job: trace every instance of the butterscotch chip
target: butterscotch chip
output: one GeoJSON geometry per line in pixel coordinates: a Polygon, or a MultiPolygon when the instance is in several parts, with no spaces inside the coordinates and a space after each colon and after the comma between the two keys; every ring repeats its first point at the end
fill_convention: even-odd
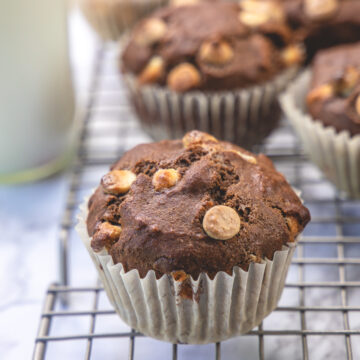
{"type": "Polygon", "coordinates": [[[136,180],[136,175],[132,172],[128,170],[114,170],[103,176],[101,182],[102,186],[105,192],[116,195],[125,193],[130,190],[131,184],[136,180]]]}
{"type": "Polygon", "coordinates": [[[338,9],[339,5],[339,1],[337,0],[305,0],[304,6],[305,8],[305,13],[310,19],[318,21],[323,20],[330,18],[335,14],[338,9]]]}
{"type": "Polygon", "coordinates": [[[218,140],[214,137],[213,136],[206,133],[199,131],[195,130],[190,132],[189,132],[184,136],[182,140],[183,144],[184,147],[187,148],[193,145],[201,144],[210,142],[217,143],[218,143],[218,140]]]}
{"type": "Polygon", "coordinates": [[[227,206],[222,205],[218,205],[209,209],[206,213],[204,217],[203,224],[203,228],[209,237],[218,240],[227,240],[232,238],[239,232],[240,228],[240,218],[236,211],[232,208],[227,206]]]}
{"type": "Polygon", "coordinates": [[[166,35],[167,27],[166,23],[163,20],[155,18],[152,18],[145,20],[141,27],[135,35],[134,40],[138,45],[145,46],[150,46],[162,40],[165,35],[166,35]]]}
{"type": "Polygon", "coordinates": [[[354,88],[359,80],[360,80],[360,73],[359,69],[353,66],[348,66],[345,70],[341,78],[337,79],[334,84],[336,93],[337,93],[343,96],[348,96],[354,88]]]}
{"type": "Polygon", "coordinates": [[[286,219],[286,221],[290,231],[290,241],[294,241],[296,236],[297,236],[300,231],[301,228],[300,228],[298,220],[294,217],[292,216],[288,216],[286,219]]]}
{"type": "Polygon", "coordinates": [[[101,251],[104,247],[108,247],[114,244],[119,239],[121,232],[122,231],[121,226],[113,225],[111,223],[107,222],[103,222],[98,225],[98,226],[96,231],[93,236],[92,243],[92,248],[96,251],[101,251]]]}
{"type": "Polygon", "coordinates": [[[164,63],[163,59],[159,56],[154,56],[156,57],[151,58],[149,62],[140,74],[138,78],[138,82],[141,84],[148,84],[157,82],[164,74],[164,63]]]}
{"type": "Polygon", "coordinates": [[[254,254],[250,254],[249,257],[251,261],[257,263],[261,263],[262,259],[258,256],[254,254]]]}
{"type": "Polygon", "coordinates": [[[331,97],[334,95],[335,91],[333,84],[325,84],[323,85],[315,88],[308,93],[307,98],[307,102],[309,105],[317,101],[326,99],[331,97]]]}
{"type": "Polygon", "coordinates": [[[231,61],[234,56],[234,52],[230,44],[226,41],[205,41],[201,46],[199,52],[199,56],[201,60],[209,64],[216,65],[223,65],[231,61]]]}
{"type": "Polygon", "coordinates": [[[299,46],[297,45],[290,45],[284,49],[281,55],[283,61],[285,65],[290,66],[294,65],[299,64],[304,60],[304,53],[303,49],[299,46]]]}
{"type": "Polygon", "coordinates": [[[155,190],[159,190],[172,187],[177,183],[180,178],[180,175],[177,170],[173,169],[159,169],[154,175],[152,181],[153,187],[154,185],[155,190]]]}
{"type": "Polygon", "coordinates": [[[171,89],[178,92],[182,92],[198,87],[201,83],[201,76],[199,72],[193,64],[187,63],[182,63],[173,68],[168,75],[167,80],[167,84],[169,87],[171,89]]]}
{"type": "Polygon", "coordinates": [[[182,282],[188,279],[189,277],[190,276],[183,271],[184,270],[178,270],[180,271],[175,271],[171,273],[172,276],[175,281],[182,282]]]}

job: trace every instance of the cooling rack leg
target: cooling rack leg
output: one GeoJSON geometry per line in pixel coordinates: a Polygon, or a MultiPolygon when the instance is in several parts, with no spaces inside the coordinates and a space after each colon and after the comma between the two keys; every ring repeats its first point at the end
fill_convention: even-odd
{"type": "MultiPolygon", "coordinates": [[[[135,342],[135,336],[130,336],[129,347],[129,360],[133,360],[134,358],[135,342]]],[[[135,331],[133,328],[131,331],[132,335],[133,333],[134,335],[135,331]]]]}
{"type": "MultiPolygon", "coordinates": [[[[98,308],[99,302],[99,290],[96,290],[94,294],[93,309],[94,313],[95,314],[91,315],[91,320],[90,325],[89,334],[92,335],[94,334],[95,328],[96,317],[95,313],[98,308]]],[[[91,359],[91,355],[93,343],[93,341],[91,337],[89,337],[87,343],[86,349],[85,360],[89,360],[91,359]]],[[[98,279],[97,284],[98,287],[100,283],[98,279]]]]}
{"type": "MultiPolygon", "coordinates": [[[[50,328],[51,322],[51,316],[42,316],[39,327],[38,334],[38,338],[41,337],[48,336],[50,328]]],[[[41,360],[45,359],[45,355],[47,342],[43,340],[38,342],[36,339],[36,343],[33,355],[33,360],[41,360]]],[[[49,291],[46,298],[43,309],[43,313],[48,313],[54,309],[56,297],[55,293],[49,291]]]]}
{"type": "MultiPolygon", "coordinates": [[[[308,360],[309,359],[308,348],[307,338],[305,334],[303,333],[306,328],[306,322],[305,311],[301,311],[300,314],[301,327],[302,337],[302,348],[303,358],[304,360],[308,360]]],[[[299,291],[299,302],[300,306],[304,306],[305,305],[304,296],[304,288],[300,286],[299,291]]],[[[304,272],[303,265],[299,265],[298,267],[299,277],[299,281],[302,282],[304,281],[304,272]]],[[[303,246],[299,244],[298,249],[298,255],[301,259],[303,256],[303,246]]]]}
{"type": "Polygon", "coordinates": [[[177,360],[178,356],[177,357],[178,352],[177,348],[178,350],[177,344],[173,344],[172,349],[172,360],[177,360]]]}
{"type": "Polygon", "coordinates": [[[217,360],[221,360],[221,343],[219,342],[218,341],[215,345],[215,359],[217,360]]]}
{"type": "MultiPolygon", "coordinates": [[[[68,286],[68,241],[67,236],[68,238],[68,233],[67,231],[63,229],[60,234],[59,245],[59,260],[60,284],[64,286],[68,286]]],[[[68,305],[68,298],[66,293],[64,293],[60,295],[60,299],[61,303],[64,307],[68,305]]]]}
{"type": "Polygon", "coordinates": [[[262,334],[263,330],[263,323],[261,322],[259,326],[259,358],[261,360],[265,359],[264,358],[264,338],[262,334]]]}
{"type": "MultiPolygon", "coordinates": [[[[347,355],[347,360],[353,360],[353,354],[350,336],[345,334],[345,343],[347,355]]],[[[341,290],[341,299],[342,307],[347,307],[347,296],[346,287],[342,285],[341,290]]],[[[344,284],[346,280],[345,273],[345,268],[342,264],[338,266],[339,274],[339,279],[342,284],[344,284]]],[[[350,330],[348,312],[343,310],[343,316],[344,330],[350,330]]],[[[339,260],[344,260],[344,245],[339,243],[337,246],[337,254],[339,260]]],[[[339,203],[339,199],[337,197],[335,202],[336,210],[337,219],[341,219],[341,207],[339,203]]],[[[339,220],[336,225],[336,231],[338,236],[343,236],[343,229],[342,224],[339,220]]]]}
{"type": "MultiPolygon", "coordinates": [[[[308,345],[307,336],[303,333],[306,329],[306,320],[305,311],[301,311],[300,314],[301,333],[302,333],[301,339],[302,345],[302,350],[303,360],[309,360],[308,345]]],[[[300,161],[298,158],[294,163],[295,186],[299,186],[299,188],[302,188],[302,180],[300,166],[300,161]]],[[[300,286],[299,291],[299,302],[300,306],[305,306],[305,299],[304,288],[300,286]]],[[[299,263],[298,268],[298,273],[299,281],[302,282],[304,281],[304,265],[299,263]]],[[[299,243],[297,250],[299,258],[303,258],[304,252],[303,246],[299,243]]]]}

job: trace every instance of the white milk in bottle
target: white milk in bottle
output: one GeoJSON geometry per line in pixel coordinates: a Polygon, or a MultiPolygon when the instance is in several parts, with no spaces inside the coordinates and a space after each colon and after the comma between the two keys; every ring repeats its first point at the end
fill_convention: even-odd
{"type": "Polygon", "coordinates": [[[35,179],[51,174],[63,167],[72,151],[74,139],[74,98],[69,64],[65,0],[0,0],[0,182],[14,182],[35,179]]]}

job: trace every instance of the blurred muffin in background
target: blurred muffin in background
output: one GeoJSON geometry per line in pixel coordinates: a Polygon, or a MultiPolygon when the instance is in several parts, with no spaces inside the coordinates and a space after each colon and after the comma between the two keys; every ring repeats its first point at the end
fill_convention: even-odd
{"type": "Polygon", "coordinates": [[[100,35],[103,40],[110,40],[117,41],[123,32],[129,29],[140,19],[145,16],[156,8],[165,5],[168,0],[79,0],[79,4],[82,11],[88,21],[95,31],[100,35]]]}
{"type": "Polygon", "coordinates": [[[282,0],[284,7],[290,26],[297,31],[298,38],[305,42],[308,58],[311,59],[318,50],[341,44],[360,41],[360,1],[356,0],[282,0]]]}
{"type": "Polygon", "coordinates": [[[121,58],[121,67],[130,92],[130,97],[137,113],[146,131],[156,139],[181,137],[187,131],[194,129],[210,132],[221,139],[231,141],[248,148],[264,139],[276,125],[279,118],[280,111],[277,100],[277,96],[295,74],[303,58],[302,47],[292,41],[292,33],[285,21],[285,15],[279,2],[247,0],[239,4],[226,2],[201,2],[193,5],[168,7],[157,11],[139,23],[135,28],[121,58]]]}
{"type": "Polygon", "coordinates": [[[306,72],[289,88],[289,92],[283,97],[282,102],[285,112],[302,138],[305,148],[313,160],[332,182],[351,197],[360,198],[360,43],[343,45],[320,51],[314,58],[312,69],[306,72]]]}

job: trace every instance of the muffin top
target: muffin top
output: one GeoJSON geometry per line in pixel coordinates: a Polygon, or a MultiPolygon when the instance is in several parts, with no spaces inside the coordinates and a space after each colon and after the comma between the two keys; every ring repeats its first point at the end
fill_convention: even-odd
{"type": "Polygon", "coordinates": [[[316,56],[314,60],[313,67],[311,86],[310,90],[307,96],[307,103],[310,114],[316,119],[321,121],[324,125],[333,127],[339,132],[343,130],[349,131],[351,135],[360,134],[360,43],[349,45],[344,45],[321,51],[316,56]]]}
{"type": "Polygon", "coordinates": [[[275,251],[280,250],[282,246],[294,240],[310,219],[309,213],[282,175],[275,170],[271,161],[264,155],[256,156],[230,143],[217,141],[214,137],[196,130],[185,135],[184,139],[140,145],[127,152],[102,179],[101,184],[89,201],[89,212],[87,224],[93,250],[99,251],[105,248],[116,263],[121,263],[126,271],[137,269],[141,277],[145,277],[149,270],[154,270],[158,278],[165,274],[180,272],[196,279],[201,272],[207,273],[212,279],[220,270],[232,275],[234,265],[246,270],[251,262],[259,262],[266,257],[272,259],[275,251]]]}
{"type": "Polygon", "coordinates": [[[261,83],[270,79],[287,67],[302,62],[302,52],[299,46],[292,44],[292,32],[285,22],[285,17],[282,6],[277,2],[265,0],[245,0],[241,4],[224,2],[214,2],[210,4],[203,2],[182,6],[172,6],[158,10],[148,18],[139,23],[134,30],[122,56],[122,68],[125,73],[135,74],[139,84],[155,84],[166,85],[174,91],[183,92],[193,89],[203,89],[212,90],[240,88],[261,83]]]}
{"type": "Polygon", "coordinates": [[[318,50],[345,43],[360,41],[360,1],[356,0],[282,0],[289,24],[294,29],[298,29],[297,34],[301,40],[305,41],[307,48],[308,57],[314,55],[318,50]]]}

